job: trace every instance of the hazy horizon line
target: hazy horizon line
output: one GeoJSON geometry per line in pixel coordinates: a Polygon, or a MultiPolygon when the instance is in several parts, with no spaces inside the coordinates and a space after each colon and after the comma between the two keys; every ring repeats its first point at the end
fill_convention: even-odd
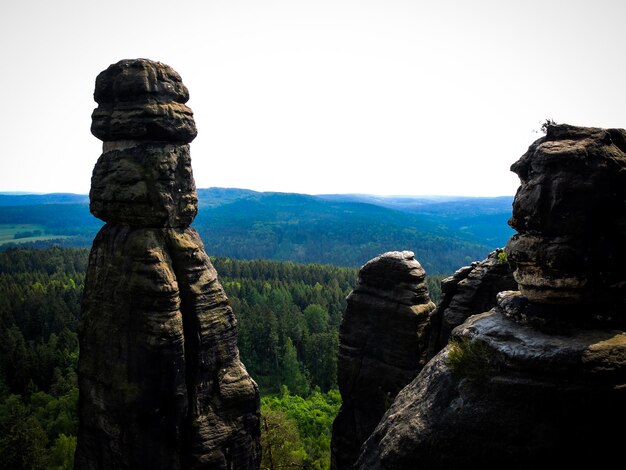
{"type": "MultiPolygon", "coordinates": [[[[452,194],[384,194],[376,193],[354,192],[309,193],[303,192],[272,190],[259,190],[229,186],[210,186],[208,187],[199,187],[195,190],[221,189],[228,190],[239,190],[257,193],[276,194],[297,194],[311,196],[362,196],[384,198],[404,198],[408,199],[417,198],[430,198],[434,199],[449,198],[473,198],[478,199],[514,197],[514,194],[486,195],[482,195],[478,196],[474,195],[452,194]]],[[[14,190],[10,191],[0,191],[0,195],[9,196],[24,196],[35,195],[40,196],[47,195],[62,194],[82,196],[89,196],[88,192],[76,192],[56,191],[46,192],[22,190],[14,190]]]]}

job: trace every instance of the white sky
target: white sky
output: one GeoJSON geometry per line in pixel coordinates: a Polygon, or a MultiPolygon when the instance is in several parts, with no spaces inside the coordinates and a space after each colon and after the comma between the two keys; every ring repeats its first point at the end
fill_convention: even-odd
{"type": "Polygon", "coordinates": [[[102,145],[89,131],[95,77],[110,64],[126,58],[144,57],[167,63],[178,71],[189,88],[199,134],[191,148],[197,187],[217,186],[316,194],[357,192],[379,194],[511,195],[519,184],[508,168],[540,134],[535,133],[546,118],[566,123],[604,127],[626,127],[625,0],[428,0],[219,0],[97,0],[2,0],[0,7],[0,88],[3,96],[0,117],[0,191],[88,192],[92,170],[102,145]]]}

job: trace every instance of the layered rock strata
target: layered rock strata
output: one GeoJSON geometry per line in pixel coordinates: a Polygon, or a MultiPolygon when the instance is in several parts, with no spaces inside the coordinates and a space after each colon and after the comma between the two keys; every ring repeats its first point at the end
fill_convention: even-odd
{"type": "Polygon", "coordinates": [[[357,285],[347,299],[347,307],[340,328],[340,345],[338,359],[338,383],[343,402],[341,409],[333,425],[332,446],[332,469],[352,469],[361,445],[371,433],[399,391],[416,376],[426,360],[426,346],[423,333],[429,315],[435,307],[429,298],[424,271],[412,252],[387,252],[370,261],[360,269],[357,285]]]}
{"type": "Polygon", "coordinates": [[[236,320],[197,232],[189,226],[198,211],[188,143],[196,136],[192,112],[185,104],[189,95],[178,74],[166,65],[145,59],[120,61],[98,75],[94,96],[99,105],[93,114],[92,133],[104,141],[103,152],[94,168],[90,196],[92,213],[106,222],[94,241],[88,264],[79,335],[81,352],[79,363],[79,429],[75,469],[257,469],[260,462],[258,389],[240,361],[237,346],[236,320]]]}
{"type": "Polygon", "coordinates": [[[626,161],[624,131],[550,125],[546,136],[534,143],[512,169],[519,173],[522,183],[515,199],[511,223],[518,231],[507,246],[510,260],[515,261],[520,291],[500,292],[495,309],[473,316],[453,330],[449,344],[427,364],[414,381],[401,392],[361,450],[356,467],[363,470],[419,468],[525,468],[602,466],[621,459],[622,437],[611,423],[621,423],[626,417],[626,341],[623,292],[626,276],[617,267],[623,260],[624,233],[626,161]]]}
{"type": "Polygon", "coordinates": [[[441,286],[442,295],[441,300],[433,312],[429,321],[428,339],[429,343],[429,358],[434,356],[438,352],[448,343],[452,330],[472,315],[488,311],[496,305],[496,295],[501,291],[517,289],[517,284],[513,278],[510,266],[502,249],[498,249],[491,252],[485,260],[473,263],[458,270],[451,276],[443,280],[441,286]]]}
{"type": "Polygon", "coordinates": [[[605,309],[623,302],[626,286],[624,282],[623,267],[626,261],[626,142],[626,131],[619,129],[583,128],[566,125],[548,126],[546,136],[536,141],[511,169],[520,176],[521,184],[514,201],[513,215],[509,223],[519,233],[512,237],[507,246],[510,260],[516,265],[515,278],[523,295],[533,302],[545,304],[602,304],[605,309]]]}

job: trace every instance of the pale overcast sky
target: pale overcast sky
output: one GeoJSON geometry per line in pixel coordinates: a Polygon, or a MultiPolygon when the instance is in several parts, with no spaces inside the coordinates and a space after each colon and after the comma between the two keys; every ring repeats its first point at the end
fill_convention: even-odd
{"type": "Polygon", "coordinates": [[[356,192],[378,194],[513,195],[519,182],[508,168],[540,134],[535,133],[546,118],[574,124],[607,127],[626,127],[625,61],[626,31],[626,2],[622,0],[436,0],[275,0],[168,0],[74,0],[3,0],[0,6],[0,32],[2,109],[0,116],[0,191],[88,192],[91,173],[102,146],[89,132],[95,76],[110,64],[126,58],[143,57],[167,63],[178,71],[189,89],[199,134],[191,148],[197,187],[219,186],[315,194],[356,192]]]}

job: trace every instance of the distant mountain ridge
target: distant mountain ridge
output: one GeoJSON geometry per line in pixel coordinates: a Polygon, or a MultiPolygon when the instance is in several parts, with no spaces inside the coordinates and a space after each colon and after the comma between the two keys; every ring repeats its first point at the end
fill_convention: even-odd
{"type": "Polygon", "coordinates": [[[496,247],[502,247],[514,232],[507,223],[511,215],[513,196],[485,197],[439,196],[379,196],[350,194],[348,195],[321,195],[317,197],[338,201],[355,201],[366,202],[384,207],[433,219],[446,225],[450,229],[459,231],[463,236],[496,247]]]}
{"type": "Polygon", "coordinates": [[[30,194],[26,193],[22,193],[18,194],[14,193],[0,193],[0,206],[22,206],[27,205],[50,204],[89,204],[89,199],[88,195],[69,193],[30,194]]]}
{"type": "MultiPolygon", "coordinates": [[[[430,273],[449,273],[462,265],[484,257],[489,251],[504,244],[512,233],[506,222],[510,216],[512,197],[489,198],[376,196],[372,195],[310,195],[294,193],[263,192],[234,188],[198,188],[199,213],[193,225],[201,235],[209,254],[245,259],[271,259],[310,263],[323,263],[356,267],[386,250],[411,250],[430,273]]],[[[58,243],[68,246],[89,246],[102,223],[89,213],[87,196],[64,193],[36,195],[13,195],[0,193],[0,226],[10,231],[11,224],[34,224],[47,233],[67,236],[58,243]]],[[[27,236],[16,241],[28,242],[27,236]]]]}
{"type": "Polygon", "coordinates": [[[469,201],[480,207],[490,207],[495,210],[512,203],[513,196],[486,197],[452,196],[386,196],[362,194],[321,194],[316,196],[328,200],[350,202],[365,202],[385,207],[408,211],[413,210],[420,211],[423,207],[445,205],[458,205],[465,204],[469,201]]]}

